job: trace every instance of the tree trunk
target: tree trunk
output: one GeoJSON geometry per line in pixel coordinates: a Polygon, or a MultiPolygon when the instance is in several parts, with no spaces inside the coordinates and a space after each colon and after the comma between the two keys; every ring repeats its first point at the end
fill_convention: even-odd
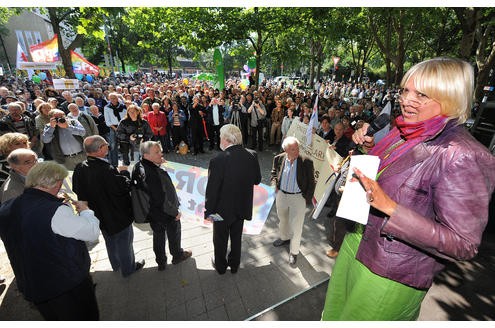
{"type": "Polygon", "coordinates": [[[76,77],[73,71],[72,63],[70,53],[71,52],[65,49],[63,45],[63,41],[61,33],[59,24],[60,24],[59,18],[57,17],[56,8],[54,7],[49,7],[48,9],[50,21],[54,32],[58,37],[58,47],[60,58],[61,56],[63,66],[66,73],[66,77],[73,79],[76,77]]]}
{"type": "Polygon", "coordinates": [[[121,63],[122,71],[124,73],[126,73],[125,65],[125,61],[123,57],[123,55],[121,55],[120,51],[119,53],[119,59],[121,63]]]}
{"type": "Polygon", "coordinates": [[[310,69],[309,67],[310,72],[309,76],[310,82],[310,87],[313,88],[314,86],[314,71],[315,63],[314,54],[314,50],[313,41],[311,41],[310,48],[310,69]]]}
{"type": "Polygon", "coordinates": [[[388,87],[392,78],[391,62],[390,59],[386,58],[385,60],[386,64],[386,87],[388,87]]]}
{"type": "Polygon", "coordinates": [[[172,68],[173,70],[172,63],[172,56],[173,55],[169,54],[167,56],[167,61],[169,69],[169,74],[171,77],[172,73],[172,68]]]}
{"type": "Polygon", "coordinates": [[[473,45],[475,41],[476,33],[476,26],[479,19],[480,13],[480,8],[453,8],[460,23],[462,31],[462,38],[460,44],[459,51],[459,55],[462,59],[469,60],[471,55],[473,51],[473,45]]]}

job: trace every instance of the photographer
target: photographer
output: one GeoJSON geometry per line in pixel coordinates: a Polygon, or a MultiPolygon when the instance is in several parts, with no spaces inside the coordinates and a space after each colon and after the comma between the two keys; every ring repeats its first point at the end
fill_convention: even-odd
{"type": "Polygon", "coordinates": [[[73,170],[77,164],[85,160],[86,156],[83,150],[83,137],[85,134],[85,129],[79,121],[75,120],[67,119],[64,112],[58,109],[53,109],[49,111],[50,123],[46,124],[42,134],[42,142],[45,144],[49,144],[48,148],[50,152],[50,156],[57,162],[63,165],[69,170],[73,170]]]}
{"type": "Polygon", "coordinates": [[[153,135],[153,133],[149,123],[141,118],[141,109],[134,105],[128,106],[126,115],[123,120],[121,120],[117,128],[117,136],[120,146],[120,152],[122,153],[124,165],[126,166],[130,165],[130,160],[134,160],[134,153],[135,149],[139,149],[139,144],[143,141],[147,141],[151,139],[153,135]],[[131,157],[129,161],[129,151],[131,151],[131,157]]]}
{"type": "Polygon", "coordinates": [[[263,131],[266,114],[266,110],[265,107],[258,96],[255,96],[252,105],[248,108],[248,112],[251,116],[251,125],[250,123],[251,128],[252,144],[252,149],[256,149],[256,145],[258,145],[258,149],[260,152],[263,151],[263,131]]]}

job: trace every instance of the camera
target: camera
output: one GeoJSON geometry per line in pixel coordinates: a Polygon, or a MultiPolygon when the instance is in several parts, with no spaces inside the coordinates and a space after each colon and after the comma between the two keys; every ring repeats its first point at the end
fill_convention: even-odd
{"type": "Polygon", "coordinates": [[[254,103],[259,104],[259,98],[255,98],[254,101],[254,103]]]}
{"type": "Polygon", "coordinates": [[[56,122],[59,123],[64,124],[62,123],[66,123],[66,119],[63,117],[58,117],[60,118],[56,118],[56,122]]]}

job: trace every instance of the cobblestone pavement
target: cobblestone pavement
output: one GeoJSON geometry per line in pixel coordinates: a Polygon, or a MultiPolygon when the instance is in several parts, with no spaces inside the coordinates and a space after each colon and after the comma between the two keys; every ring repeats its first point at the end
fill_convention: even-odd
{"type": "MultiPolygon", "coordinates": [[[[148,224],[134,224],[134,248],[137,260],[143,258],[147,261],[144,269],[128,278],[123,278],[117,273],[112,272],[102,236],[97,244],[89,247],[92,261],[91,273],[96,284],[96,291],[101,320],[245,320],[327,279],[331,273],[334,260],[327,257],[324,252],[328,249],[326,219],[324,212],[318,220],[306,220],[303,232],[302,245],[296,268],[288,266],[288,249],[283,247],[276,248],[271,245],[278,236],[277,231],[278,219],[273,206],[261,234],[252,236],[244,235],[241,267],[237,274],[218,275],[211,266],[210,259],[213,255],[212,230],[187,221],[182,223],[182,246],[193,251],[192,258],[178,265],[168,265],[166,271],[158,272],[152,249],[152,233],[148,224]]],[[[446,273],[441,275],[426,297],[419,320],[494,320],[495,293],[493,279],[495,268],[495,248],[491,237],[475,260],[458,265],[451,265],[446,273]]],[[[14,277],[5,250],[0,241],[0,274],[7,278],[6,283],[0,286],[0,320],[41,320],[40,314],[17,292],[14,277]]],[[[260,320],[318,320],[324,302],[299,302],[297,306],[280,307],[260,320]]],[[[207,168],[209,160],[217,151],[207,151],[199,156],[167,154],[166,160],[207,168]]],[[[258,153],[263,176],[262,183],[268,183],[272,160],[276,150],[271,149],[258,153]]],[[[320,288],[326,290],[326,283],[322,283],[320,288]]],[[[303,293],[298,299],[304,300],[303,293]]]]}

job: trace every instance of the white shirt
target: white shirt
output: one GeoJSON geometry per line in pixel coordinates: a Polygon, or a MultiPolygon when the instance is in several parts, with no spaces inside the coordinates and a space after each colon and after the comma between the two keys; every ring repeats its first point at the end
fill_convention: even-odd
{"type": "Polygon", "coordinates": [[[212,112],[213,116],[213,120],[214,126],[216,126],[220,125],[219,118],[219,112],[218,105],[213,105],[213,110],[212,112]]]}
{"type": "Polygon", "coordinates": [[[62,236],[84,241],[95,241],[98,239],[100,231],[99,224],[99,220],[94,216],[94,212],[89,209],[82,211],[80,215],[76,215],[71,207],[67,205],[63,205],[58,207],[51,221],[51,227],[53,232],[62,236]]]}

